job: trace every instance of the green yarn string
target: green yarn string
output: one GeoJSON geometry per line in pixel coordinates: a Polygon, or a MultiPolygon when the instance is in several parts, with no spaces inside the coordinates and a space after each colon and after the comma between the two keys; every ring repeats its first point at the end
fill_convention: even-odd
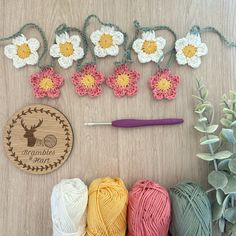
{"type": "MultiPolygon", "coordinates": [[[[124,41],[122,45],[123,47],[124,52],[128,51],[127,50],[127,47],[128,37],[126,33],[121,30],[121,28],[114,24],[110,23],[105,23],[101,21],[99,17],[93,14],[91,15],[89,15],[85,20],[83,28],[83,32],[85,39],[86,37],[87,42],[89,42],[87,33],[87,29],[89,25],[91,19],[95,19],[98,23],[104,26],[106,26],[113,27],[116,31],[120,31],[124,36],[124,41]]],[[[93,59],[91,60],[93,61],[86,64],[96,64],[97,60],[97,58],[92,48],[91,44],[87,43],[88,47],[89,48],[93,59]]],[[[115,62],[115,64],[124,64],[126,62],[125,58],[126,53],[124,53],[124,55],[121,62],[115,62]]]]}
{"type": "Polygon", "coordinates": [[[17,37],[21,35],[26,28],[33,28],[37,30],[39,32],[43,42],[43,50],[39,58],[37,65],[39,68],[44,69],[42,68],[52,67],[52,64],[46,65],[40,65],[40,63],[43,58],[48,50],[48,42],[45,35],[44,31],[37,25],[33,23],[28,23],[24,25],[23,25],[18,32],[14,33],[14,34],[7,37],[1,38],[0,37],[0,41],[4,41],[12,39],[17,37]]]}
{"type": "Polygon", "coordinates": [[[78,28],[74,27],[69,27],[65,24],[62,24],[58,26],[55,31],[55,34],[59,35],[65,32],[70,33],[70,32],[74,32],[78,33],[81,36],[83,45],[84,53],[84,57],[78,60],[77,59],[76,66],[76,70],[80,70],[84,65],[82,63],[84,59],[85,59],[88,52],[88,41],[86,35],[83,31],[78,28]]]}
{"type": "MultiPolygon", "coordinates": [[[[177,40],[177,36],[175,32],[169,27],[164,25],[149,27],[141,27],[139,22],[136,20],[135,19],[134,24],[135,28],[137,29],[138,33],[136,33],[136,39],[139,32],[155,31],[155,32],[163,30],[165,30],[171,33],[174,39],[173,44],[173,46],[168,50],[164,53],[157,63],[156,63],[159,68],[161,67],[161,63],[165,55],[170,54],[170,56],[164,68],[168,68],[170,67],[174,57],[175,53],[175,41],[177,40]]],[[[131,46],[132,48],[132,45],[131,46]]]]}
{"type": "Polygon", "coordinates": [[[201,28],[197,25],[195,25],[191,28],[190,32],[194,34],[199,34],[203,33],[210,32],[217,34],[222,42],[227,46],[230,47],[236,47],[236,42],[231,42],[219,31],[213,27],[208,26],[210,27],[201,28]]]}
{"type": "Polygon", "coordinates": [[[173,236],[212,236],[212,220],[210,203],[208,197],[204,191],[199,185],[192,182],[182,182],[170,188],[170,195],[172,206],[172,220],[170,230],[173,236]]]}

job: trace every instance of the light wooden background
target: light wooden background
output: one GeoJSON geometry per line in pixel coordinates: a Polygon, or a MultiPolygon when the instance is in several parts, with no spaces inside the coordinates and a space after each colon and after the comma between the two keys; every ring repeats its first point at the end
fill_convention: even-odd
{"type": "MultiPolygon", "coordinates": [[[[69,80],[70,75],[74,72],[74,68],[67,70],[61,70],[57,64],[56,69],[65,76],[66,82],[62,90],[62,95],[59,99],[53,100],[46,99],[38,100],[33,97],[27,78],[38,69],[34,67],[28,67],[18,70],[14,68],[11,61],[4,57],[3,50],[4,42],[0,45],[0,123],[1,131],[8,118],[18,109],[28,104],[37,103],[49,104],[61,110],[69,119],[74,130],[75,139],[74,148],[71,156],[61,168],[50,174],[42,176],[36,176],[25,173],[17,169],[5,156],[2,145],[0,147],[0,234],[10,236],[47,236],[52,235],[50,212],[50,198],[52,187],[63,178],[79,177],[88,184],[95,178],[108,175],[121,177],[126,182],[128,189],[137,180],[141,178],[149,178],[168,187],[183,179],[191,179],[207,187],[207,164],[197,159],[196,153],[200,151],[199,136],[193,129],[194,120],[192,96],[195,78],[202,78],[210,89],[210,96],[216,108],[216,122],[219,122],[220,110],[218,105],[222,94],[227,93],[229,89],[236,89],[236,68],[235,63],[236,49],[230,49],[223,45],[216,35],[210,33],[202,36],[203,41],[207,43],[209,50],[209,54],[203,58],[201,67],[196,70],[174,64],[172,71],[182,77],[182,82],[178,90],[178,98],[172,102],[154,101],[147,86],[148,77],[155,72],[155,66],[150,63],[144,66],[136,62],[134,66],[141,74],[141,79],[139,85],[139,92],[136,97],[119,99],[114,97],[111,90],[105,87],[104,93],[101,97],[94,99],[78,97],[73,90],[73,86],[69,80]],[[85,127],[82,123],[93,121],[108,121],[118,118],[161,118],[164,117],[184,117],[185,123],[181,126],[132,129],[127,130],[108,127],[85,127]]],[[[193,24],[198,24],[202,26],[214,26],[222,32],[229,38],[236,40],[236,1],[232,0],[131,0],[83,0],[0,0],[0,36],[4,36],[14,33],[24,24],[28,22],[34,22],[40,25],[46,32],[48,40],[52,44],[55,28],[62,23],[66,23],[71,26],[82,26],[83,21],[86,16],[93,13],[98,15],[102,20],[118,24],[122,29],[130,34],[134,33],[132,25],[133,20],[137,19],[146,26],[162,24],[167,25],[174,29],[179,37],[184,36],[193,24]]],[[[104,59],[99,61],[99,68],[107,75],[113,71],[112,59],[104,59]]],[[[29,31],[26,35],[36,35],[29,31]]]]}

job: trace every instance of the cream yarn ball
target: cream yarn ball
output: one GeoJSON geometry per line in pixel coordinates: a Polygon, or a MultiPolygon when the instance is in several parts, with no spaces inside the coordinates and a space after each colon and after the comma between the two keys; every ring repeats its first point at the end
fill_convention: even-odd
{"type": "Polygon", "coordinates": [[[54,186],[51,197],[51,210],[53,225],[53,236],[84,236],[86,233],[86,219],[88,196],[88,191],[87,187],[84,182],[77,178],[72,179],[64,179],[58,184],[54,186]]]}

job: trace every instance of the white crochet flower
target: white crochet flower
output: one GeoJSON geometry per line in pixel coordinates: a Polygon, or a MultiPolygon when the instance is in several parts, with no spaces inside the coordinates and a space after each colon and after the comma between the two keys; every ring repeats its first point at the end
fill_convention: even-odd
{"type": "Polygon", "coordinates": [[[184,38],[178,39],[175,44],[175,48],[177,52],[176,57],[178,64],[183,65],[188,64],[190,67],[195,68],[199,67],[201,63],[201,59],[200,57],[207,54],[208,53],[208,49],[206,45],[206,44],[201,42],[201,38],[199,34],[194,34],[188,33],[186,37],[184,38]]]}
{"type": "Polygon", "coordinates": [[[4,51],[4,53],[8,58],[13,60],[13,64],[16,68],[20,68],[25,66],[26,64],[30,65],[34,65],[37,64],[38,60],[38,55],[37,50],[39,49],[40,45],[39,41],[35,38],[31,38],[27,40],[25,36],[22,34],[18,36],[12,40],[12,44],[5,46],[4,51]]]}
{"type": "Polygon", "coordinates": [[[53,44],[50,48],[50,55],[55,58],[59,58],[58,61],[59,65],[63,68],[68,68],[73,65],[73,60],[75,61],[80,59],[84,57],[84,52],[83,48],[79,46],[81,41],[79,35],[75,35],[69,36],[67,32],[65,32],[59,35],[56,35],[56,44],[53,44]]]}
{"type": "Polygon", "coordinates": [[[94,50],[95,55],[99,57],[104,57],[108,55],[113,56],[114,56],[118,55],[119,51],[119,49],[118,45],[121,45],[124,41],[124,35],[120,31],[116,31],[113,27],[106,26],[102,26],[100,30],[97,30],[90,35],[90,38],[93,44],[95,45],[94,50]]]}
{"type": "Polygon", "coordinates": [[[149,63],[147,62],[153,61],[157,63],[163,55],[163,48],[165,47],[166,41],[164,38],[160,37],[156,37],[156,36],[154,31],[149,31],[147,32],[143,32],[142,34],[142,38],[139,38],[135,40],[132,46],[132,47],[137,54],[138,54],[138,58],[141,63],[149,63]]]}

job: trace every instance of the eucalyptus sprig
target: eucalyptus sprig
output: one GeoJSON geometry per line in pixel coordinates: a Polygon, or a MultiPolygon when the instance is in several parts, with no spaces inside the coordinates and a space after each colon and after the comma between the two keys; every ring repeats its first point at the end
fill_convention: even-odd
{"type": "Polygon", "coordinates": [[[212,124],[214,117],[214,109],[212,104],[208,99],[208,91],[201,80],[197,80],[196,89],[198,94],[193,96],[197,101],[194,112],[199,116],[198,120],[194,128],[204,135],[200,140],[200,144],[206,146],[208,151],[207,152],[196,154],[201,159],[209,162],[209,164],[213,163],[213,168],[208,176],[208,183],[212,186],[207,192],[212,192],[212,219],[219,224],[219,228],[222,233],[226,231],[226,224],[231,227],[228,234],[236,236],[236,209],[235,205],[236,189],[236,154],[235,150],[236,138],[236,93],[231,91],[228,99],[225,94],[222,98],[221,104],[223,108],[223,116],[221,120],[222,128],[220,132],[216,132],[220,126],[216,124],[212,124]]]}

